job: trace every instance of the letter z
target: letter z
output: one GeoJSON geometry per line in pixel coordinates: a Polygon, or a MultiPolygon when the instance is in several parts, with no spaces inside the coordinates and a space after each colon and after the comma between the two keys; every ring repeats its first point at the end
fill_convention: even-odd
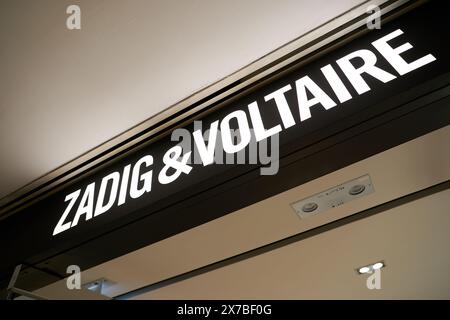
{"type": "Polygon", "coordinates": [[[53,236],[66,230],[70,228],[71,222],[64,223],[69,213],[73,207],[76,201],[80,194],[81,189],[76,191],[66,196],[65,201],[66,202],[69,200],[71,200],[65,210],[53,231],[53,236]]]}

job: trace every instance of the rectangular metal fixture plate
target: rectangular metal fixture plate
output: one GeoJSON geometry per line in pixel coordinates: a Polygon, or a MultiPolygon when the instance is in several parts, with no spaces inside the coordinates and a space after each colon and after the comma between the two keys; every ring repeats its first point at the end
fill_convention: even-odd
{"type": "Polygon", "coordinates": [[[370,176],[367,174],[363,176],[344,183],[321,192],[314,195],[291,204],[291,206],[299,217],[303,219],[323,212],[333,208],[338,207],[356,199],[363,197],[374,192],[374,188],[370,176]]]}

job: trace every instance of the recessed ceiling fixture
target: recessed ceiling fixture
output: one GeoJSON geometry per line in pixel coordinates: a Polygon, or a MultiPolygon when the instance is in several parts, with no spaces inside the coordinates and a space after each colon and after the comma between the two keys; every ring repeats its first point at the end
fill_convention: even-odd
{"type": "Polygon", "coordinates": [[[375,270],[385,267],[385,265],[384,261],[380,261],[369,265],[363,266],[356,269],[358,273],[358,274],[362,274],[371,273],[375,270]]]}
{"type": "Polygon", "coordinates": [[[303,219],[316,215],[320,213],[343,205],[347,203],[368,195],[374,192],[374,188],[369,175],[367,173],[366,175],[356,178],[339,185],[330,188],[304,199],[290,204],[298,216],[303,219]]]}
{"type": "Polygon", "coordinates": [[[314,202],[310,202],[303,205],[302,210],[304,212],[311,212],[317,209],[318,207],[318,205],[314,202]]]}
{"type": "Polygon", "coordinates": [[[353,186],[352,186],[349,191],[349,194],[352,195],[356,195],[361,193],[365,190],[365,186],[362,184],[357,184],[353,186]]]}
{"type": "Polygon", "coordinates": [[[115,284],[115,283],[105,278],[101,278],[84,284],[83,283],[82,287],[90,291],[94,292],[98,294],[104,294],[105,289],[115,284]]]}

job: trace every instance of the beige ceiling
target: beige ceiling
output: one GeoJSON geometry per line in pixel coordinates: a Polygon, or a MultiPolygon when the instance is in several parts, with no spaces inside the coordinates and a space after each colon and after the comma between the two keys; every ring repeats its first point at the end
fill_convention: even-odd
{"type": "Polygon", "coordinates": [[[126,0],[1,0],[0,5],[0,183],[0,198],[125,131],[202,88],[225,77],[284,44],[363,2],[362,0],[316,1],[286,0],[214,0],[126,0]],[[66,30],[66,9],[69,4],[77,4],[81,6],[82,29],[78,31],[66,30]]]}
{"type": "MultiPolygon", "coordinates": [[[[247,298],[269,299],[276,298],[450,298],[450,280],[446,272],[450,269],[450,255],[448,250],[450,221],[449,192],[448,190],[406,204],[244,261],[135,297],[144,299],[247,298]],[[388,265],[382,272],[382,291],[369,291],[364,285],[365,278],[356,274],[354,268],[383,259],[388,265]]],[[[450,125],[421,137],[314,180],[205,224],[86,270],[81,274],[85,283],[104,277],[116,283],[104,292],[112,297],[128,292],[308,230],[449,180],[450,176],[450,125]],[[288,204],[369,173],[376,192],[307,219],[299,219],[288,204]]],[[[58,299],[58,292],[65,291],[65,281],[60,281],[35,292],[42,295],[58,299]]]]}

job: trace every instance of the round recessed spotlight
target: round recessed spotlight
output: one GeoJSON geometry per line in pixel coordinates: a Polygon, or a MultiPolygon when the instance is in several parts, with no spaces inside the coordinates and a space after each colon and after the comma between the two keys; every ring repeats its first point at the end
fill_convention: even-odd
{"type": "Polygon", "coordinates": [[[311,202],[309,203],[305,203],[307,204],[303,205],[302,210],[303,212],[307,212],[308,213],[313,211],[317,209],[318,207],[317,203],[311,202]]]}
{"type": "Polygon", "coordinates": [[[370,270],[370,268],[366,266],[367,267],[362,267],[359,269],[359,273],[363,274],[364,273],[368,273],[370,270]]]}
{"type": "Polygon", "coordinates": [[[351,195],[357,195],[361,193],[365,190],[365,186],[361,184],[357,184],[359,185],[355,185],[350,188],[349,193],[351,195]]]}
{"type": "Polygon", "coordinates": [[[379,263],[375,263],[372,267],[375,271],[376,270],[381,268],[385,265],[381,262],[377,262],[379,263]]]}

